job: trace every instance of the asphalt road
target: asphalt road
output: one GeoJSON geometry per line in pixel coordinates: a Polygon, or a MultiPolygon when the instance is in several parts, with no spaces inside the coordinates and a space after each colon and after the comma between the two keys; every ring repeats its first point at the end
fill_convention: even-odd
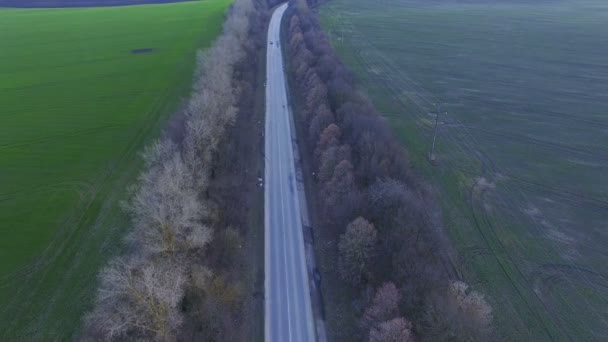
{"type": "Polygon", "coordinates": [[[288,4],[283,4],[276,9],[271,18],[268,34],[266,90],[265,153],[265,341],[312,341],[316,340],[311,304],[309,281],[306,265],[300,207],[297,189],[289,107],[287,103],[286,86],[280,42],[280,24],[288,4]]]}

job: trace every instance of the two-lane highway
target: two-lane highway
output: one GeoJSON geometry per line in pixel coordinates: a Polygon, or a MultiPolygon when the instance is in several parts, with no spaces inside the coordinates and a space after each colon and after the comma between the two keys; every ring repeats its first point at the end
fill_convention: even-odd
{"type": "Polygon", "coordinates": [[[315,341],[315,334],[311,303],[308,273],[306,265],[300,207],[296,183],[296,176],[289,111],[286,93],[286,86],[280,42],[280,33],[281,21],[288,4],[283,4],[274,11],[269,26],[267,48],[266,111],[265,130],[265,337],[266,341],[315,341]]]}

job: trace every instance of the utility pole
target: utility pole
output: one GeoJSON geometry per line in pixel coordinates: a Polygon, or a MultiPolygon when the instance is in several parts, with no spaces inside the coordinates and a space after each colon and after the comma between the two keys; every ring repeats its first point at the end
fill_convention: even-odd
{"type": "Polygon", "coordinates": [[[435,163],[436,159],[435,154],[435,147],[437,134],[438,128],[438,122],[439,116],[441,112],[441,108],[440,104],[435,104],[436,110],[436,117],[435,121],[433,138],[432,147],[429,157],[431,163],[435,163]]]}

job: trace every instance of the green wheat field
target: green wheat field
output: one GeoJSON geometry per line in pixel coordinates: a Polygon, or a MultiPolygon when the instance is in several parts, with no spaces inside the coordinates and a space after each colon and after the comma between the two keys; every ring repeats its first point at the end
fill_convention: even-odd
{"type": "Polygon", "coordinates": [[[43,9],[0,9],[0,340],[67,340],[77,335],[80,322],[93,300],[97,272],[111,256],[120,251],[126,220],[118,204],[125,199],[127,187],[134,181],[141,163],[138,154],[151,139],[158,135],[169,114],[177,109],[181,98],[189,93],[196,49],[208,46],[220,30],[229,0],[206,0],[171,4],[116,7],[43,9]]]}

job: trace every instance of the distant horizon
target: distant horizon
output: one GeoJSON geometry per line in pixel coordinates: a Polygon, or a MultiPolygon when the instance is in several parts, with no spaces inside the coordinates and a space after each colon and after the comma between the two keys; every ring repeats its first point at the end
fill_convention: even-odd
{"type": "Polygon", "coordinates": [[[183,2],[188,2],[201,1],[203,0],[0,0],[0,8],[76,8],[99,7],[113,7],[139,5],[152,4],[159,4],[183,2]]]}

